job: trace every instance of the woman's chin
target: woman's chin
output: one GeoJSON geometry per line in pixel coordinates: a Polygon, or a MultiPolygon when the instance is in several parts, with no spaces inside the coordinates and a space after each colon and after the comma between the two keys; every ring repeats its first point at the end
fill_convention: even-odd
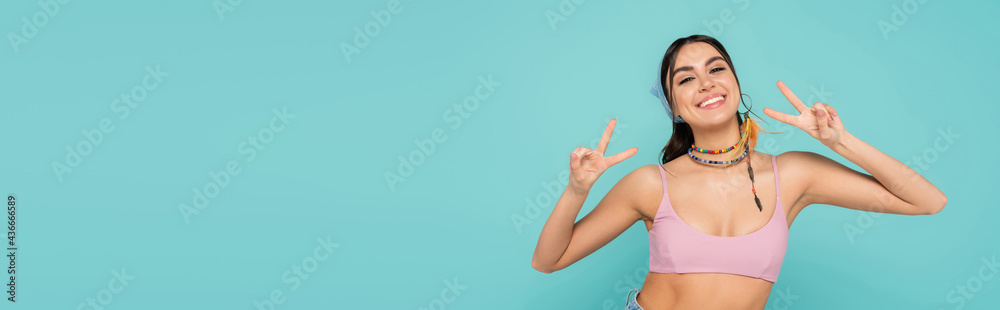
{"type": "Polygon", "coordinates": [[[736,112],[729,113],[723,112],[717,112],[714,110],[712,111],[704,111],[700,116],[694,123],[695,127],[700,127],[711,128],[720,127],[726,125],[731,122],[735,122],[736,112]],[[710,113],[703,113],[708,112],[710,113]]]}

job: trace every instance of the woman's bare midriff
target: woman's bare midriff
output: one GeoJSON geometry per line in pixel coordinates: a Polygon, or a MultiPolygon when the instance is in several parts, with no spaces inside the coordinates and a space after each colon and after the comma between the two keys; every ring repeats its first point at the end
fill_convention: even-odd
{"type": "Polygon", "coordinates": [[[739,310],[759,310],[764,309],[773,284],[765,280],[738,275],[715,273],[689,273],[685,274],[667,273],[648,273],[636,301],[645,310],[677,310],[698,309],[709,310],[716,309],[739,310]]]}

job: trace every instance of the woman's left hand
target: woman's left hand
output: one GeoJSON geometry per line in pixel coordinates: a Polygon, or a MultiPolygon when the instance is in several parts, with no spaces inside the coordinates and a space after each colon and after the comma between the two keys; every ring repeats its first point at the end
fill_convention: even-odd
{"type": "Polygon", "coordinates": [[[806,107],[798,98],[782,81],[778,81],[777,86],[790,103],[797,109],[800,115],[794,116],[779,112],[773,109],[766,108],[762,111],[770,117],[787,124],[789,124],[801,129],[827,146],[831,148],[839,143],[843,137],[848,135],[835,109],[826,104],[818,102],[811,107],[806,107]]]}

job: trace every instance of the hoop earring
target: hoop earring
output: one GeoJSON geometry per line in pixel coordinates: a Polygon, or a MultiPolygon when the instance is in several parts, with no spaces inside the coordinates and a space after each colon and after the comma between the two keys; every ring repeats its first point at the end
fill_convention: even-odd
{"type": "Polygon", "coordinates": [[[752,98],[747,94],[745,94],[741,93],[741,101],[746,108],[746,104],[747,103],[743,102],[742,97],[745,96],[750,99],[750,105],[745,112],[741,112],[737,111],[739,115],[740,114],[744,115],[744,118],[748,118],[750,114],[752,114],[759,119],[763,119],[761,117],[752,111],[752,98]]]}
{"type": "Polygon", "coordinates": [[[752,109],[752,98],[747,94],[745,94],[741,93],[741,102],[745,108],[746,106],[748,111],[744,112],[738,112],[738,113],[746,115],[750,113],[752,109]],[[750,105],[751,106],[747,107],[746,104],[742,99],[743,96],[746,96],[749,100],[750,98],[750,105]]]}

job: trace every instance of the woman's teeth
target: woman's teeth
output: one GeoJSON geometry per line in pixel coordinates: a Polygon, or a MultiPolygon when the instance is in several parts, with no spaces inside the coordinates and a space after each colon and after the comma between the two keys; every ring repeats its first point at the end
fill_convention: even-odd
{"type": "Polygon", "coordinates": [[[724,99],[724,96],[720,96],[708,100],[696,106],[699,107],[699,108],[708,105],[724,99]]]}

